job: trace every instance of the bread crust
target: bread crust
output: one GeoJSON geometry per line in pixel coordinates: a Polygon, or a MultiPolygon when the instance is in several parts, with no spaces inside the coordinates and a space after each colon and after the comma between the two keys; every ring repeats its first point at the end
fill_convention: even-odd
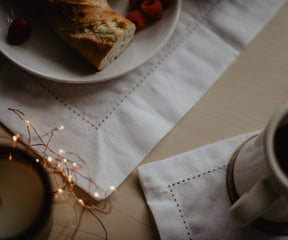
{"type": "Polygon", "coordinates": [[[48,0],[48,8],[47,21],[57,34],[83,57],[95,66],[98,70],[102,70],[115,60],[127,47],[132,40],[136,29],[134,24],[124,17],[112,10],[106,0],[48,0]],[[121,49],[115,49],[120,47],[121,45],[121,49]]]}

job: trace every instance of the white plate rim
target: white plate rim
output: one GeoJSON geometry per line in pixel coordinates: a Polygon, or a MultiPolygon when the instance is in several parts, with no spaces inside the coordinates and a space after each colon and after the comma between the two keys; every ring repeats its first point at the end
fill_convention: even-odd
{"type": "MultiPolygon", "coordinates": [[[[76,80],[74,79],[72,80],[68,78],[59,78],[52,77],[46,74],[39,72],[38,69],[33,69],[24,64],[26,63],[21,61],[13,57],[7,52],[2,49],[0,51],[8,60],[20,68],[30,74],[44,79],[63,83],[84,84],[101,82],[111,80],[124,75],[128,73],[137,68],[146,62],[158,53],[166,44],[171,37],[175,29],[179,19],[181,11],[182,4],[182,0],[176,0],[176,6],[174,7],[174,11],[175,16],[171,26],[169,26],[169,31],[167,31],[165,36],[163,39],[154,50],[154,51],[150,53],[148,57],[145,58],[142,62],[127,69],[117,74],[104,76],[100,78],[97,78],[97,74],[101,74],[101,72],[97,72],[89,78],[82,79],[76,80]]],[[[104,70],[109,71],[109,66],[104,70]]],[[[121,56],[116,60],[117,62],[121,57],[121,56]]]]}

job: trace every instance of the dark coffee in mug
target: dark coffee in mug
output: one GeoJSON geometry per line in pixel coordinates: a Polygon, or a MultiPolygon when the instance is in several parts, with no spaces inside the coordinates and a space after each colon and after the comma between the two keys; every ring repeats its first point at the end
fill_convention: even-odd
{"type": "Polygon", "coordinates": [[[288,124],[286,124],[278,128],[275,134],[274,143],[274,147],[277,160],[281,167],[284,172],[288,175],[288,124]]]}

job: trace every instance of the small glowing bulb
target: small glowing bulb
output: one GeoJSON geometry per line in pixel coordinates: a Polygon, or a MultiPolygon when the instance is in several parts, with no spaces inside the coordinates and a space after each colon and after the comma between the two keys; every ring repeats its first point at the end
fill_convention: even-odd
{"type": "Polygon", "coordinates": [[[101,195],[97,192],[96,192],[93,194],[95,198],[101,197],[99,196],[101,195]]]}
{"type": "Polygon", "coordinates": [[[63,125],[59,125],[61,126],[58,126],[58,130],[64,130],[64,126],[63,125]]]}
{"type": "Polygon", "coordinates": [[[115,191],[117,189],[113,186],[111,186],[108,188],[112,191],[115,191]]]}
{"type": "Polygon", "coordinates": [[[72,175],[68,175],[67,178],[68,182],[71,182],[72,180],[72,175]]]}
{"type": "Polygon", "coordinates": [[[84,205],[84,201],[82,199],[78,199],[78,201],[83,207],[84,205]]]}
{"type": "Polygon", "coordinates": [[[12,159],[12,154],[10,152],[9,156],[8,160],[9,159],[10,162],[12,159]]]}
{"type": "Polygon", "coordinates": [[[59,193],[57,194],[62,194],[63,193],[63,189],[59,188],[58,188],[57,192],[59,193]]]}
{"type": "Polygon", "coordinates": [[[64,158],[63,161],[65,164],[67,161],[67,159],[64,158]]]}
{"type": "Polygon", "coordinates": [[[73,162],[75,163],[72,164],[75,169],[77,167],[77,163],[73,162]]]}
{"type": "Polygon", "coordinates": [[[34,160],[37,162],[38,164],[40,161],[38,158],[34,160]]]}
{"type": "Polygon", "coordinates": [[[14,143],[19,139],[19,134],[17,134],[13,136],[12,139],[14,143]]]}
{"type": "Polygon", "coordinates": [[[61,170],[63,168],[62,163],[59,163],[58,166],[61,170]]]}
{"type": "Polygon", "coordinates": [[[58,151],[60,155],[65,154],[67,152],[63,149],[59,149],[59,151],[58,151]]]}
{"type": "Polygon", "coordinates": [[[111,191],[117,194],[119,194],[118,190],[113,186],[111,185],[109,188],[111,191]]]}
{"type": "Polygon", "coordinates": [[[28,127],[30,125],[30,121],[28,120],[25,121],[25,122],[28,127]]]}
{"type": "Polygon", "coordinates": [[[53,160],[53,158],[51,157],[49,157],[47,158],[48,162],[52,162],[53,160]]]}

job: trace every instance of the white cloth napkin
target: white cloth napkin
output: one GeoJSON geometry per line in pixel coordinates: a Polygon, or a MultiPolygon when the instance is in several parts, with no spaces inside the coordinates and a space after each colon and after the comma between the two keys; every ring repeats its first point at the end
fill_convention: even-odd
{"type": "Polygon", "coordinates": [[[251,240],[259,239],[263,240],[288,239],[288,236],[282,237],[266,234],[252,227],[242,228],[238,228],[230,218],[228,212],[231,205],[226,186],[226,178],[227,166],[234,152],[240,144],[260,131],[248,133],[214,143],[170,158],[140,166],[138,172],[141,184],[143,188],[147,203],[151,210],[155,220],[160,236],[162,240],[211,240],[236,240],[240,239],[251,240]]]}
{"type": "MultiPolygon", "coordinates": [[[[50,146],[57,152],[59,148],[74,152],[81,156],[88,164],[91,176],[99,188],[100,198],[104,198],[111,193],[110,185],[117,187],[143,159],[157,143],[200,98],[235,59],[246,45],[251,41],[268,22],[286,1],[282,0],[273,1],[267,0],[211,0],[207,1],[191,0],[183,0],[181,15],[176,29],[170,40],[157,55],[129,74],[107,82],[85,85],[71,85],[51,82],[24,74],[21,70],[8,64],[0,69],[0,121],[16,133],[27,136],[25,128],[8,108],[16,108],[25,113],[38,130],[42,134],[55,127],[63,124],[65,128],[63,132],[55,134],[50,146]]],[[[79,178],[77,183],[88,192],[90,186],[85,179],[79,178]]]]}

